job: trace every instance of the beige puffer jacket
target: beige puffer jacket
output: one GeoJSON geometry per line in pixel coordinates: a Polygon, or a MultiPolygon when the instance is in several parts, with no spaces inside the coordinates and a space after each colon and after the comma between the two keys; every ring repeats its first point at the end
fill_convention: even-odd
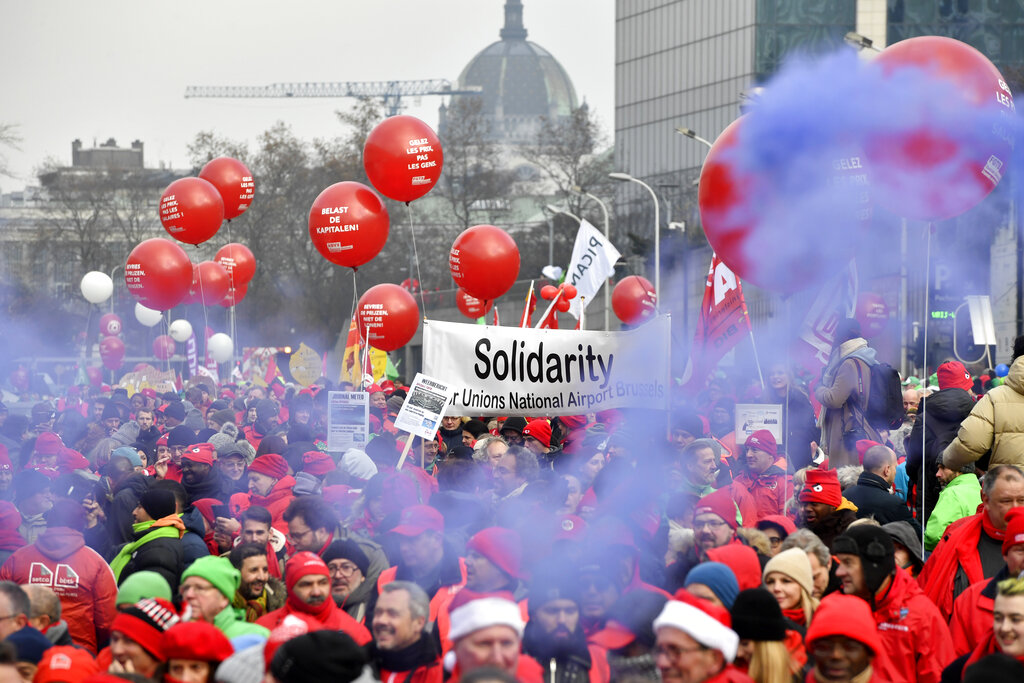
{"type": "Polygon", "coordinates": [[[1014,464],[1024,466],[1024,355],[1014,361],[1003,385],[994,388],[982,397],[962,423],[957,436],[942,453],[945,466],[956,471],[965,465],[974,462],[991,450],[990,467],[999,464],[1014,464]]]}

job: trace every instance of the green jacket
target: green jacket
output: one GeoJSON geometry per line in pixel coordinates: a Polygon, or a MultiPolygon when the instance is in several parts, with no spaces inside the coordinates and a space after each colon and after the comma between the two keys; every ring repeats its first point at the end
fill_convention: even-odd
{"type": "Polygon", "coordinates": [[[269,630],[265,627],[244,621],[244,612],[229,605],[214,617],[214,626],[221,630],[229,640],[239,636],[251,634],[259,635],[265,638],[269,637],[269,630]]]}
{"type": "Polygon", "coordinates": [[[933,550],[949,525],[959,519],[974,515],[981,502],[981,488],[979,479],[973,474],[964,473],[958,476],[949,483],[941,492],[935,507],[927,522],[924,536],[925,542],[925,548],[929,551],[933,550]]]}

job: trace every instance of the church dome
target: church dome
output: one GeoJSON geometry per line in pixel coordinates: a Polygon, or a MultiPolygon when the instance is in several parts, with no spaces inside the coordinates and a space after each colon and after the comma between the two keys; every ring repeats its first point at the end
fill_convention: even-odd
{"type": "Polygon", "coordinates": [[[550,53],[535,43],[526,40],[527,32],[523,25],[521,0],[507,0],[505,6],[505,24],[500,33],[501,40],[491,44],[475,56],[464,69],[458,79],[459,87],[474,86],[482,87],[483,110],[492,123],[492,133],[496,139],[513,143],[532,143],[540,124],[540,116],[554,120],[569,116],[578,105],[575,90],[566,71],[550,53]]]}

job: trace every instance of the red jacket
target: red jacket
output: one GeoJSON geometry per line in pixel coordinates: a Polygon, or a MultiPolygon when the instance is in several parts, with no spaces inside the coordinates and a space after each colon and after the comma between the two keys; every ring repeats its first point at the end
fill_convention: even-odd
{"type": "Polygon", "coordinates": [[[939,683],[943,669],[957,657],[948,626],[936,607],[904,569],[898,568],[888,591],[877,602],[873,613],[887,657],[876,660],[879,676],[893,683],[939,683]]]}
{"type": "Polygon", "coordinates": [[[81,532],[65,527],[54,527],[45,530],[33,544],[16,551],[0,568],[0,580],[7,580],[22,584],[32,584],[50,587],[60,598],[63,621],[67,621],[69,634],[73,641],[95,653],[99,644],[107,640],[116,611],[117,585],[109,565],[99,554],[86,546],[81,532]]]}
{"type": "Polygon", "coordinates": [[[950,628],[956,654],[960,656],[974,651],[978,645],[984,642],[993,631],[994,600],[998,582],[1008,577],[1004,570],[991,579],[983,580],[973,584],[955,599],[950,628]]]}
{"type": "Polygon", "coordinates": [[[328,596],[327,601],[331,606],[329,613],[325,619],[318,619],[309,613],[295,611],[288,602],[282,607],[269,613],[258,619],[256,623],[272,631],[289,615],[294,614],[305,620],[313,619],[320,622],[324,629],[344,632],[351,637],[358,645],[363,646],[372,641],[372,636],[365,627],[335,605],[332,599],[328,596]]]}
{"type": "Polygon", "coordinates": [[[917,580],[927,596],[935,603],[943,617],[948,620],[952,616],[954,596],[954,582],[958,567],[962,567],[971,585],[989,577],[984,577],[980,557],[977,550],[980,535],[983,531],[983,516],[987,512],[983,510],[975,515],[958,520],[950,524],[926,562],[917,580]]]}
{"type": "Polygon", "coordinates": [[[711,677],[704,680],[703,683],[754,683],[753,679],[739,669],[732,665],[727,665],[721,672],[711,677]]]}
{"type": "Polygon", "coordinates": [[[272,515],[272,527],[287,535],[288,527],[283,518],[284,512],[294,498],[293,489],[296,483],[295,479],[291,476],[286,476],[277,481],[267,496],[260,496],[250,493],[237,493],[232,495],[230,499],[230,507],[233,516],[237,517],[252,505],[266,508],[272,515]]]}
{"type": "MultiPolygon", "coordinates": [[[[771,515],[784,515],[786,502],[793,494],[792,479],[785,470],[774,464],[763,473],[755,478],[747,469],[735,477],[732,486],[734,490],[740,485],[752,494],[755,505],[755,522],[771,515]]],[[[744,517],[744,527],[751,523],[744,517]]]]}

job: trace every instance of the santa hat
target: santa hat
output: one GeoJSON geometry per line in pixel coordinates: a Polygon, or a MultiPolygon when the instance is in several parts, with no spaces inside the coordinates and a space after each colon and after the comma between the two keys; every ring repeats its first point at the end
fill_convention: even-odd
{"type": "Polygon", "coordinates": [[[765,429],[761,429],[754,432],[748,437],[744,445],[746,449],[756,448],[769,454],[773,458],[777,458],[777,444],[775,439],[771,432],[765,429]]]}
{"type": "Polygon", "coordinates": [[[1015,507],[1008,511],[1005,517],[1006,521],[1006,530],[1002,548],[1003,556],[1007,555],[1012,546],[1024,543],[1024,507],[1015,507]]]}
{"type": "Polygon", "coordinates": [[[265,454],[255,458],[249,466],[249,471],[258,473],[279,480],[287,476],[288,468],[288,463],[281,455],[275,454],[265,454]]]}
{"type": "Polygon", "coordinates": [[[523,428],[522,433],[523,437],[533,437],[547,448],[550,448],[552,435],[550,423],[546,420],[542,419],[538,419],[530,422],[523,428]]]}
{"type": "Polygon", "coordinates": [[[726,662],[731,663],[735,657],[739,641],[737,634],[729,627],[711,615],[703,606],[677,600],[670,600],[665,605],[658,617],[652,623],[656,632],[662,628],[674,628],[686,634],[705,647],[721,652],[726,662]]]}
{"type": "Polygon", "coordinates": [[[476,552],[484,557],[506,574],[516,579],[526,579],[525,573],[522,567],[522,544],[520,536],[516,531],[500,527],[490,527],[482,530],[469,539],[466,546],[467,551],[471,550],[476,552]]]}
{"type": "Polygon", "coordinates": [[[822,503],[837,508],[842,502],[841,488],[836,470],[807,469],[806,474],[806,480],[805,485],[800,494],[799,498],[800,502],[822,503]]]}
{"type": "Polygon", "coordinates": [[[871,650],[876,657],[882,653],[883,647],[873,615],[866,601],[856,596],[839,593],[834,593],[823,598],[806,633],[805,641],[809,650],[813,649],[813,641],[832,636],[844,636],[861,643],[871,650]]]}
{"type": "Polygon", "coordinates": [[[722,488],[715,491],[699,499],[694,509],[694,518],[704,514],[714,514],[722,519],[735,531],[738,526],[736,515],[736,507],[732,498],[726,489],[722,488]]]}
{"type": "Polygon", "coordinates": [[[451,641],[456,641],[476,631],[493,626],[506,626],[513,629],[521,640],[525,626],[519,606],[515,603],[511,594],[507,593],[478,594],[464,588],[457,594],[450,606],[450,626],[448,636],[451,641]]]}

